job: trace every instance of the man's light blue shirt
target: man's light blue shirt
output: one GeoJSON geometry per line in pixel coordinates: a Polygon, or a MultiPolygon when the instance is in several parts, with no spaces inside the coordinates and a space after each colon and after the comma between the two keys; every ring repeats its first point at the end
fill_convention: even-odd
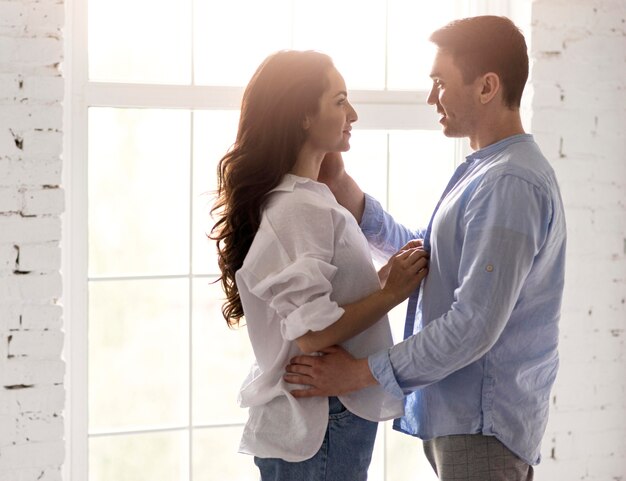
{"type": "MultiPolygon", "coordinates": [[[[548,417],[550,391],[558,368],[558,324],[564,280],[566,229],[562,202],[554,173],[530,134],[521,134],[503,140],[471,154],[466,160],[470,165],[461,179],[443,200],[433,220],[429,274],[422,284],[414,335],[390,349],[370,356],[369,365],[374,376],[385,389],[399,398],[406,396],[405,416],[400,420],[400,430],[426,440],[445,435],[482,433],[495,436],[528,464],[538,464],[540,457],[540,445],[548,417]]],[[[423,238],[424,230],[411,230],[395,222],[372,197],[367,196],[361,227],[372,247],[390,256],[411,239],[423,238]]]]}

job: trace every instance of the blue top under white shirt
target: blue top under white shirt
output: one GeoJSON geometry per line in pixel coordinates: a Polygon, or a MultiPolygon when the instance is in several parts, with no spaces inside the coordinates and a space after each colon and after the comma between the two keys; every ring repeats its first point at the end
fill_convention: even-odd
{"type": "MultiPolygon", "coordinates": [[[[470,165],[462,178],[443,200],[433,220],[429,273],[422,285],[414,335],[391,348],[369,356],[369,366],[374,376],[386,391],[400,398],[405,397],[405,414],[400,423],[400,430],[426,440],[445,435],[482,433],[495,436],[514,453],[531,465],[540,461],[540,444],[547,424],[550,392],[558,367],[558,325],[564,281],[566,230],[563,206],[554,172],[530,134],[521,134],[510,137],[475,152],[465,159],[470,165]]],[[[411,239],[424,237],[424,229],[414,231],[396,223],[371,196],[367,196],[361,227],[371,246],[390,256],[411,239]]]]}

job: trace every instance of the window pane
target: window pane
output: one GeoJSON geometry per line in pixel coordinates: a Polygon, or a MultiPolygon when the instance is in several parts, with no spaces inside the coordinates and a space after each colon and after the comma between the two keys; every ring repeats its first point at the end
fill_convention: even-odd
{"type": "Polygon", "coordinates": [[[101,81],[139,83],[189,84],[191,80],[191,0],[161,0],[157,2],[150,0],[88,0],[89,26],[89,80],[101,81]]]}
{"type": "MultiPolygon", "coordinates": [[[[437,481],[437,477],[431,467],[423,452],[422,443],[419,439],[393,430],[392,426],[392,422],[386,422],[384,426],[386,437],[386,454],[390,462],[386,463],[387,469],[387,473],[386,481],[437,481]]],[[[379,429],[380,436],[382,434],[382,425],[379,429]]]]}
{"type": "Polygon", "coordinates": [[[330,55],[339,71],[344,77],[348,89],[381,89],[385,87],[385,2],[377,0],[343,0],[339,2],[332,0],[318,0],[314,2],[294,1],[294,23],[293,28],[294,48],[319,50],[330,55]]]}
{"type": "Polygon", "coordinates": [[[259,473],[254,464],[252,455],[237,454],[242,428],[221,428],[195,429],[193,437],[193,479],[205,481],[249,481],[259,479],[259,473]]]}
{"type": "Polygon", "coordinates": [[[89,115],[89,272],[91,276],[107,276],[187,273],[189,269],[190,114],[186,111],[90,108],[89,115]]]}
{"type": "Polygon", "coordinates": [[[103,281],[90,283],[89,296],[89,416],[90,432],[101,432],[110,430],[148,428],[188,424],[188,319],[188,280],[184,279],[169,280],[103,281]]]}
{"type": "Polygon", "coordinates": [[[367,481],[385,481],[385,464],[386,460],[385,451],[385,442],[384,423],[380,422],[378,426],[377,435],[368,472],[367,481]]]}
{"type": "Polygon", "coordinates": [[[183,481],[188,479],[188,435],[186,431],[130,435],[122,435],[92,438],[89,442],[89,481],[137,481],[141,480],[158,481],[183,481]]]}
{"type": "Polygon", "coordinates": [[[220,310],[224,297],[220,284],[212,284],[206,279],[194,280],[193,338],[193,425],[244,423],[247,419],[247,410],[240,408],[237,399],[240,387],[254,360],[245,326],[235,330],[228,328],[220,310]]]}
{"type": "Polygon", "coordinates": [[[346,170],[355,180],[363,191],[375,197],[384,205],[386,204],[387,190],[387,133],[383,131],[371,131],[354,129],[351,141],[351,149],[343,154],[346,170]]]}
{"type": "Polygon", "coordinates": [[[426,14],[423,3],[412,0],[388,0],[389,8],[388,53],[388,88],[399,90],[418,90],[430,88],[430,72],[434,52],[434,48],[428,38],[433,31],[447,23],[454,18],[456,10],[454,0],[446,0],[438,2],[435,8],[430,8],[426,14]]]}
{"type": "Polygon", "coordinates": [[[398,343],[403,341],[404,327],[406,317],[408,301],[405,300],[394,308],[388,313],[394,343],[398,343]]]}
{"type": "Polygon", "coordinates": [[[194,0],[194,69],[195,83],[206,85],[242,86],[247,84],[255,70],[264,58],[274,51],[291,47],[291,0],[232,0],[226,1],[204,0],[194,0]]]}
{"type": "Polygon", "coordinates": [[[194,134],[193,197],[193,236],[192,240],[193,248],[193,273],[218,275],[216,251],[215,242],[207,240],[207,234],[212,227],[213,223],[209,213],[215,199],[214,193],[217,188],[217,178],[216,171],[218,162],[235,140],[239,117],[239,111],[214,111],[194,111],[194,134]]]}
{"type": "Polygon", "coordinates": [[[389,149],[390,151],[389,182],[393,187],[389,193],[389,212],[394,216],[395,220],[411,228],[426,228],[433,210],[454,169],[455,140],[447,138],[438,131],[398,131],[390,133],[389,149]]]}

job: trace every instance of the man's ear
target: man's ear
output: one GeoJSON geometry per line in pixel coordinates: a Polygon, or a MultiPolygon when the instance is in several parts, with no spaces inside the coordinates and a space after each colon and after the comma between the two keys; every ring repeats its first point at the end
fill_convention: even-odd
{"type": "Polygon", "coordinates": [[[481,78],[481,85],[480,100],[482,104],[486,104],[490,102],[496,95],[500,90],[500,80],[498,75],[492,72],[484,74],[481,78]]]}

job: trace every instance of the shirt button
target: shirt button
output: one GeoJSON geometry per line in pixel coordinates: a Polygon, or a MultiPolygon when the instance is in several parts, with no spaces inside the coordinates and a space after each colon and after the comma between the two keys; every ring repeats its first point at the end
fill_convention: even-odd
{"type": "Polygon", "coordinates": [[[489,263],[486,267],[486,271],[488,272],[492,272],[494,270],[494,266],[490,264],[489,263]]]}

